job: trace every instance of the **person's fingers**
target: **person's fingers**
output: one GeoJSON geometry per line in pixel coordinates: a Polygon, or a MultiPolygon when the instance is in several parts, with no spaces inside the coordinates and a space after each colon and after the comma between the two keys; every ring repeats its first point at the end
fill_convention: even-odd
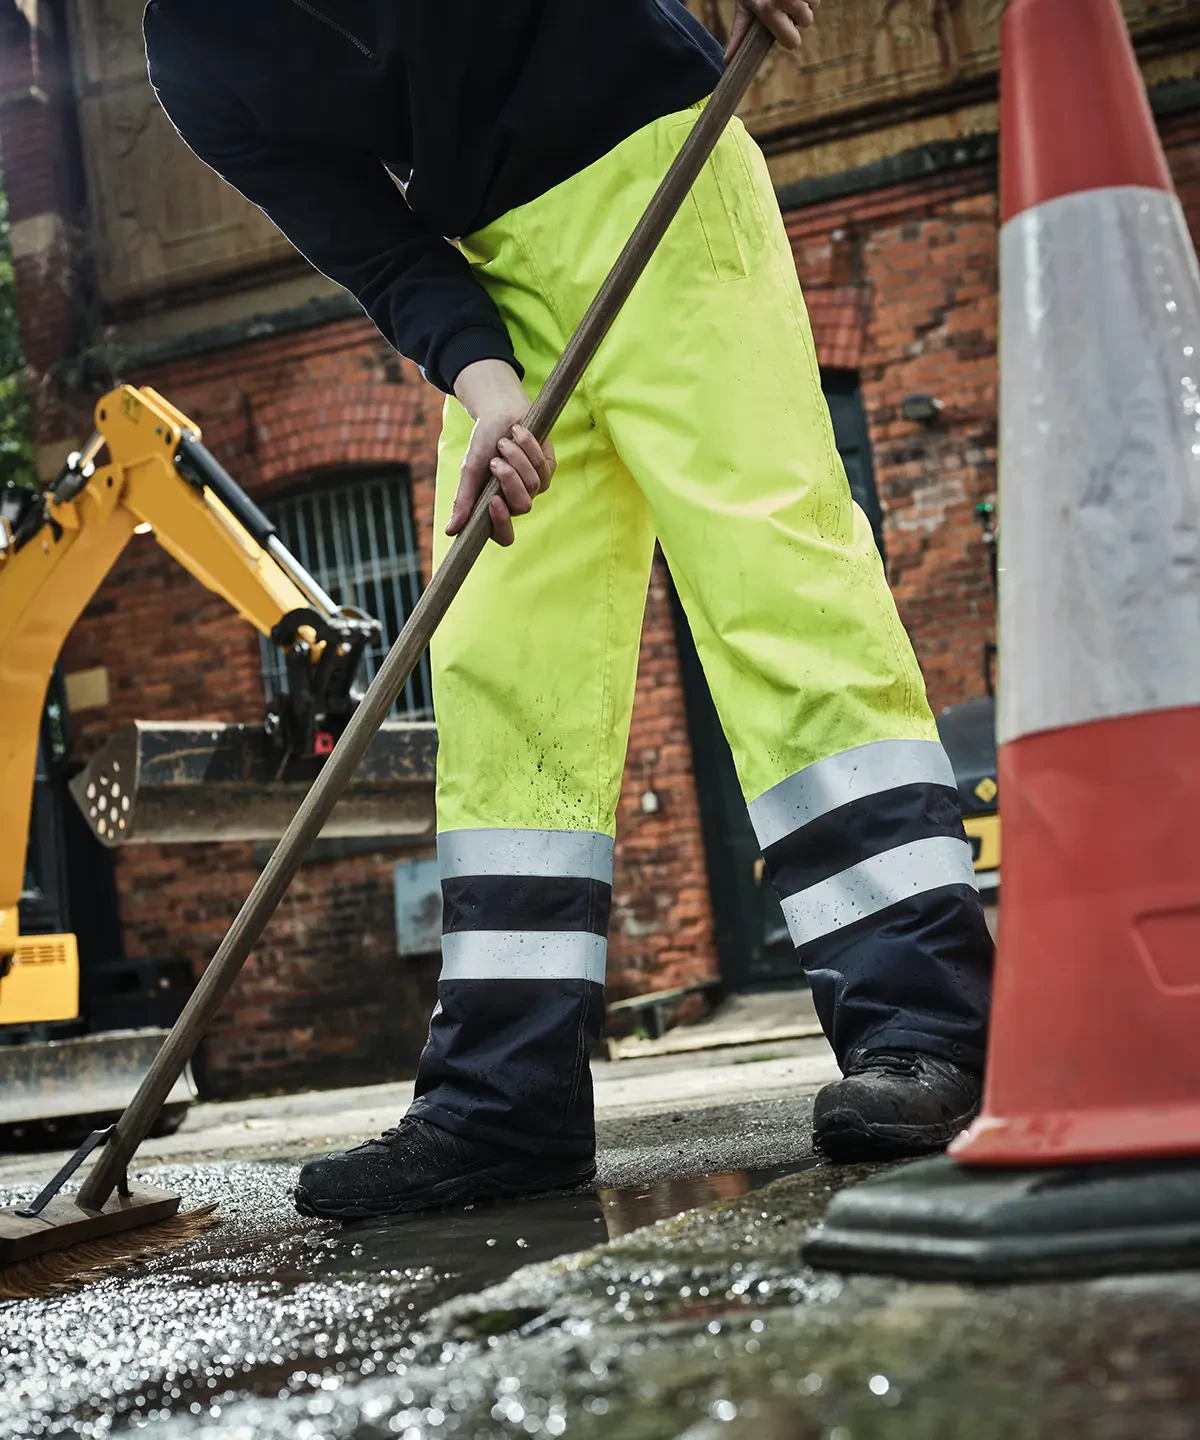
{"type": "Polygon", "coordinates": [[[731,61],[750,27],[753,19],[751,12],[739,6],[736,12],[724,53],[725,63],[731,61]]]}
{"type": "Polygon", "coordinates": [[[489,506],[489,512],[492,524],[492,537],[495,542],[505,547],[512,545],[515,538],[511,516],[502,496],[496,496],[489,506]]]}
{"type": "MultiPolygon", "coordinates": [[[[502,437],[498,443],[501,458],[518,474],[531,500],[538,494],[542,487],[541,475],[529,453],[514,439],[502,437]]],[[[537,453],[540,460],[541,454],[539,446],[537,453]]]]}
{"type": "Polygon", "coordinates": [[[448,535],[460,534],[470,516],[489,477],[494,477],[501,487],[501,495],[489,507],[494,538],[504,546],[513,542],[512,516],[528,513],[534,497],[549,485],[555,466],[553,447],[547,442],[540,444],[527,428],[519,424],[512,425],[508,434],[501,434],[496,440],[486,439],[490,427],[477,424],[462,464],[459,483],[446,529],[448,535]]]}
{"type": "Polygon", "coordinates": [[[743,0],[736,11],[725,53],[726,63],[730,61],[747,34],[756,16],[783,47],[792,50],[799,48],[802,42],[801,30],[815,24],[815,11],[821,0],[743,0]]]}
{"type": "Polygon", "coordinates": [[[512,514],[527,514],[532,507],[533,499],[516,469],[498,456],[491,463],[491,473],[500,482],[502,495],[508,512],[512,514]]]}
{"type": "Polygon", "coordinates": [[[456,535],[469,517],[481,491],[487,474],[486,456],[471,446],[464,458],[460,473],[460,481],[455,497],[446,531],[447,535],[456,535]]]}
{"type": "Polygon", "coordinates": [[[549,488],[556,464],[553,448],[549,441],[539,443],[532,433],[520,424],[513,426],[512,437],[532,464],[539,481],[539,492],[549,488]]]}
{"type": "Polygon", "coordinates": [[[790,16],[776,4],[766,11],[761,13],[760,17],[779,43],[785,48],[791,50],[799,48],[802,42],[800,31],[790,16]]]}

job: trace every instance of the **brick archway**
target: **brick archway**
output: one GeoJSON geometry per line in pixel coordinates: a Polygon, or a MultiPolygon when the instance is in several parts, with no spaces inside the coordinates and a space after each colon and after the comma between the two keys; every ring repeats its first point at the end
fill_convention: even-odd
{"type": "Polygon", "coordinates": [[[302,474],[367,464],[394,463],[408,465],[416,481],[431,478],[438,427],[436,396],[431,407],[424,386],[379,384],[312,386],[293,391],[277,402],[255,407],[254,426],[261,484],[268,491],[302,474]]]}
{"type": "Polygon", "coordinates": [[[860,366],[865,340],[869,307],[869,293],[859,285],[805,287],[805,298],[819,363],[822,369],[857,370],[860,366]]]}

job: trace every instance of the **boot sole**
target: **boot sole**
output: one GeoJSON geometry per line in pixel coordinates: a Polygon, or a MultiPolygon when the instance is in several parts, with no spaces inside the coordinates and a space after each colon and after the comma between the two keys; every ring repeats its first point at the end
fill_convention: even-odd
{"type": "Polygon", "coordinates": [[[501,1170],[458,1176],[422,1191],[353,1202],[320,1200],[302,1186],[295,1186],[294,1199],[298,1212],[306,1217],[353,1221],[414,1212],[445,1210],[483,1201],[500,1201],[567,1190],[590,1183],[595,1177],[596,1165],[592,1162],[575,1172],[553,1176],[531,1185],[526,1167],[511,1167],[501,1170]]]}
{"type": "Polygon", "coordinates": [[[942,1151],[974,1118],[978,1111],[977,1106],[942,1127],[873,1126],[866,1123],[853,1111],[834,1111],[823,1117],[813,1136],[814,1149],[831,1159],[845,1163],[906,1158],[942,1151]]]}

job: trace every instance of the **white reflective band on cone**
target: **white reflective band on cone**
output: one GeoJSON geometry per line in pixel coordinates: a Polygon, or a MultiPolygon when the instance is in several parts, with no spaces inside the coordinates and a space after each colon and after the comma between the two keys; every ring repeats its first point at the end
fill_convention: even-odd
{"type": "Polygon", "coordinates": [[[766,849],[816,819],[851,802],[909,784],[924,783],[956,788],[953,768],[940,742],[899,739],[871,742],[831,756],[809,765],[771,788],[748,805],[749,813],[761,849],[766,849]]]}
{"type": "Polygon", "coordinates": [[[1001,536],[999,741],[1105,718],[1200,703],[1200,270],[1176,196],[1145,187],[1088,190],[1045,202],[1010,219],[1001,233],[1001,536]]]}
{"type": "Polygon", "coordinates": [[[797,948],[919,894],[948,885],[976,886],[970,845],[952,836],[935,836],[900,846],[874,856],[781,901],[793,943],[797,948]]]}
{"type": "Polygon", "coordinates": [[[440,872],[443,879],[471,876],[548,877],[592,879],[611,885],[613,864],[613,839],[598,832],[522,829],[480,828],[442,832],[437,839],[440,872]]]}
{"type": "Polygon", "coordinates": [[[606,941],[604,937],[586,932],[532,931],[478,931],[451,932],[442,937],[443,964],[440,977],[441,981],[487,980],[545,980],[590,981],[603,986],[606,972],[606,941]]]}

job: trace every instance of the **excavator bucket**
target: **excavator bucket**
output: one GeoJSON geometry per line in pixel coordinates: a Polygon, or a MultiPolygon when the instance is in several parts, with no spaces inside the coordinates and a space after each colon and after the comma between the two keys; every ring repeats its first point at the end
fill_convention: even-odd
{"type": "MultiPolygon", "coordinates": [[[[63,1143],[74,1143],[81,1134],[114,1121],[127,1106],[168,1032],[162,1028],[147,1028],[85,1035],[61,1040],[0,1045],[0,1143],[10,1138],[59,1136],[63,1143]]],[[[178,1080],[169,1095],[155,1133],[167,1133],[179,1126],[196,1093],[189,1068],[178,1080]]]]}
{"type": "MultiPolygon", "coordinates": [[[[235,724],[138,721],[117,732],[71,783],[72,793],[97,838],[109,848],[134,843],[179,843],[277,840],[324,762],[322,756],[290,760],[282,764],[261,727],[235,724]]],[[[377,734],[344,798],[336,806],[322,833],[324,838],[431,836],[434,832],[434,773],[437,739],[433,724],[388,722],[377,734]]]]}

